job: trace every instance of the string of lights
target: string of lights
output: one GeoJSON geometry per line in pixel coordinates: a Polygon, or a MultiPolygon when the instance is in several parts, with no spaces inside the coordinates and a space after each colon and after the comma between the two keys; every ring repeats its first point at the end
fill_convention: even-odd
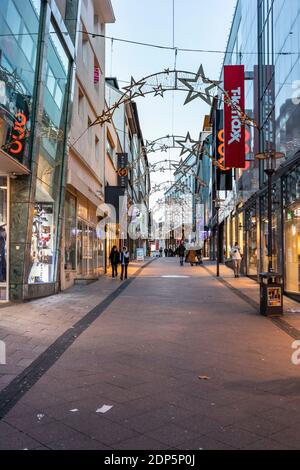
{"type": "MultiPolygon", "coordinates": [[[[103,34],[85,31],[81,30],[77,30],[77,32],[90,36],[93,38],[100,37],[111,41],[118,42],[147,47],[155,48],[165,50],[192,53],[224,54],[231,55],[229,54],[258,56],[263,55],[280,55],[284,56],[295,55],[299,55],[299,53],[291,51],[269,52],[239,51],[234,50],[228,51],[223,50],[188,48],[181,47],[175,46],[168,46],[164,45],[132,40],[110,36],[103,34]]],[[[38,32],[31,32],[29,33],[1,33],[0,38],[4,37],[29,36],[38,35],[38,32]]],[[[63,31],[62,34],[69,35],[69,31],[63,31]]],[[[58,34],[54,31],[50,31],[49,34],[58,34]]]]}

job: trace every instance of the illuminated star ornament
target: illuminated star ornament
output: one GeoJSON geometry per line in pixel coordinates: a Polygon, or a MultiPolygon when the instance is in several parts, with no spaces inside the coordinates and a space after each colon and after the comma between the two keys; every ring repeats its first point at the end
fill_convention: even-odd
{"type": "Polygon", "coordinates": [[[142,81],[136,82],[132,76],[131,78],[131,84],[128,86],[123,88],[128,94],[130,98],[131,99],[132,99],[139,96],[145,97],[144,93],[142,91],[143,86],[146,84],[146,81],[142,81]]]}
{"type": "Polygon", "coordinates": [[[149,153],[155,152],[155,143],[150,141],[146,140],[146,146],[145,144],[146,150],[146,152],[149,153]]]}
{"type": "Polygon", "coordinates": [[[157,87],[153,87],[154,94],[154,98],[155,96],[159,96],[164,97],[164,93],[165,91],[160,83],[157,87]]]}
{"type": "Polygon", "coordinates": [[[112,119],[112,112],[106,112],[105,111],[88,127],[92,127],[98,124],[100,124],[100,126],[103,126],[106,122],[111,123],[112,119]]]}
{"type": "Polygon", "coordinates": [[[164,144],[164,146],[163,144],[160,148],[161,152],[167,152],[167,151],[169,147],[168,146],[164,144]]]}
{"type": "Polygon", "coordinates": [[[201,64],[195,78],[178,78],[178,80],[186,86],[190,90],[184,104],[185,105],[197,98],[200,98],[205,101],[208,105],[212,105],[212,98],[209,94],[209,91],[217,86],[220,82],[215,81],[213,82],[206,79],[204,73],[203,67],[201,64]],[[206,83],[209,86],[205,87],[206,83]]]}
{"type": "Polygon", "coordinates": [[[180,157],[186,153],[188,152],[195,155],[199,144],[197,141],[192,140],[189,132],[188,132],[186,137],[185,140],[177,140],[176,143],[178,143],[182,148],[181,152],[180,157]]]}

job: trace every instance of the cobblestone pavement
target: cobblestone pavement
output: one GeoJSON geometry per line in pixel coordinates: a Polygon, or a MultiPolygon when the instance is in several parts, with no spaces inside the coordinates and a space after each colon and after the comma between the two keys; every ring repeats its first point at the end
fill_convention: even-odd
{"type": "MultiPolygon", "coordinates": [[[[8,364],[0,369],[3,386],[13,379],[17,386],[3,389],[2,396],[8,388],[14,404],[8,412],[3,412],[0,422],[0,449],[219,449],[295,449],[300,447],[300,368],[291,363],[293,338],[270,320],[258,315],[255,305],[238,295],[228,284],[252,299],[258,299],[258,285],[246,278],[232,279],[232,272],[223,266],[221,273],[226,285],[212,275],[214,267],[207,262],[207,268],[185,266],[180,268],[178,259],[159,259],[144,268],[134,280],[118,292],[119,282],[107,278],[87,287],[77,287],[64,294],[23,305],[0,309],[1,338],[7,342],[8,364]],[[53,357],[49,347],[58,337],[62,337],[79,319],[81,324],[74,329],[79,332],[69,346],[53,357]],[[94,312],[93,321],[84,323],[89,311],[109,296],[112,300],[94,312]],[[33,380],[35,366],[44,371],[38,381],[33,380]],[[25,368],[26,373],[21,384],[16,379],[25,368]],[[21,393],[25,380],[30,384],[27,393],[21,393]]],[[[288,308],[296,308],[297,304],[287,302],[288,308]]]]}

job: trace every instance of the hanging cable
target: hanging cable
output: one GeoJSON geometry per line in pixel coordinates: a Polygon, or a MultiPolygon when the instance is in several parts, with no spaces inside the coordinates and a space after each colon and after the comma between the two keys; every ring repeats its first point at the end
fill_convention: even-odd
{"type": "MultiPolygon", "coordinates": [[[[77,32],[90,36],[93,38],[99,37],[114,41],[115,42],[121,42],[136,45],[161,49],[166,50],[171,50],[171,51],[176,49],[181,52],[202,53],[227,54],[237,54],[236,50],[223,50],[203,49],[181,48],[175,46],[165,46],[157,44],[142,42],[113,37],[102,34],[78,30],[77,32]]],[[[27,36],[38,35],[38,32],[31,32],[29,33],[20,33],[16,34],[12,33],[0,34],[0,38],[3,37],[12,37],[27,36]]],[[[239,54],[246,55],[251,55],[255,56],[264,55],[266,56],[273,53],[272,51],[268,52],[262,52],[240,51],[239,54]]],[[[281,56],[299,55],[299,52],[280,51],[282,52],[275,52],[274,55],[278,56],[283,55],[281,56]]],[[[69,31],[61,31],[60,34],[69,35],[69,31]]],[[[50,31],[49,34],[57,34],[57,32],[50,31]]]]}

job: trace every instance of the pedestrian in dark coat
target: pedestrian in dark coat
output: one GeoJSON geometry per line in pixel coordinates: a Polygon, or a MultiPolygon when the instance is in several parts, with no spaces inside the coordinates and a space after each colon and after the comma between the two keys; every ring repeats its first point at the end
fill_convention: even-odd
{"type": "Polygon", "coordinates": [[[128,251],[126,247],[124,247],[120,255],[121,269],[121,279],[122,281],[125,275],[125,279],[127,279],[128,275],[128,267],[130,259],[130,256],[128,251]]]}
{"type": "Polygon", "coordinates": [[[118,265],[120,262],[120,254],[117,248],[117,246],[113,246],[109,257],[112,267],[112,278],[116,278],[118,275],[118,265]]]}
{"type": "Polygon", "coordinates": [[[182,240],[178,248],[178,254],[180,258],[180,265],[183,266],[184,262],[185,250],[186,252],[185,246],[183,241],[182,240]]]}

